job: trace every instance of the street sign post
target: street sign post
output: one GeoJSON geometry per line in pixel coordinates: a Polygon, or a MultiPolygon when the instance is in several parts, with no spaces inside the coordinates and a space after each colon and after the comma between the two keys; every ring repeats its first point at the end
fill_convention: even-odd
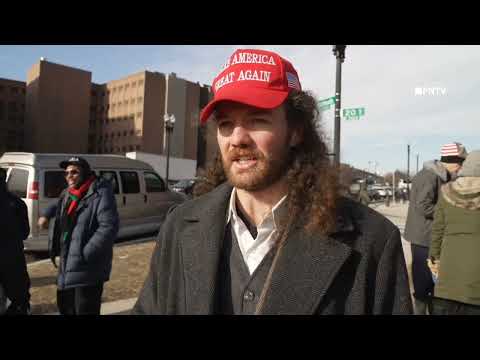
{"type": "Polygon", "coordinates": [[[365,108],[361,107],[363,108],[355,108],[347,109],[343,109],[343,116],[345,120],[357,120],[361,117],[365,115],[365,108]]]}
{"type": "Polygon", "coordinates": [[[320,111],[324,111],[328,110],[333,106],[335,105],[335,97],[336,96],[321,100],[318,101],[318,106],[320,111]]]}

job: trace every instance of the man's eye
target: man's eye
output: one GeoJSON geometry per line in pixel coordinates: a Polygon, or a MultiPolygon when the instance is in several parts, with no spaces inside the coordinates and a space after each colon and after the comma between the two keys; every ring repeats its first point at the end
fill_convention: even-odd
{"type": "Polygon", "coordinates": [[[269,120],[265,118],[253,118],[252,120],[253,124],[261,125],[265,125],[269,124],[269,120]]]}
{"type": "Polygon", "coordinates": [[[230,126],[231,126],[231,122],[227,121],[221,121],[219,122],[218,123],[218,127],[221,128],[226,128],[230,126]]]}

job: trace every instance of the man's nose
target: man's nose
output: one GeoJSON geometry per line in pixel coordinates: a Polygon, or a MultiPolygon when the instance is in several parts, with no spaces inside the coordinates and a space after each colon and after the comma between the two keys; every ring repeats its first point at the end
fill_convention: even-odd
{"type": "Polygon", "coordinates": [[[234,146],[249,145],[252,141],[252,140],[250,136],[249,131],[242,126],[238,125],[234,127],[231,137],[231,144],[234,146]]]}

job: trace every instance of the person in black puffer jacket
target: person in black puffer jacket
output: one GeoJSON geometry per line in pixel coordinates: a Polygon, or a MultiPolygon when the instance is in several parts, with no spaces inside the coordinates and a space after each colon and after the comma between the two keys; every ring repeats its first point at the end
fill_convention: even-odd
{"type": "Polygon", "coordinates": [[[61,193],[57,202],[46,208],[39,220],[38,225],[43,228],[48,227],[49,218],[55,218],[54,226],[49,235],[49,253],[54,265],[56,256],[60,256],[59,270],[57,282],[57,304],[61,315],[99,315],[101,307],[101,297],[103,290],[104,282],[109,280],[112,265],[113,249],[119,227],[119,218],[115,199],[111,185],[107,180],[95,176],[86,160],[78,157],[73,157],[60,163],[60,167],[64,169],[68,187],[61,193]]]}
{"type": "Polygon", "coordinates": [[[6,312],[7,315],[26,315],[30,313],[30,279],[27,270],[26,262],[23,250],[23,241],[28,237],[30,230],[27,208],[24,202],[18,197],[7,190],[6,182],[6,173],[5,169],[0,169],[0,228],[2,232],[2,236],[0,242],[0,284],[3,288],[6,296],[11,302],[6,312]]]}

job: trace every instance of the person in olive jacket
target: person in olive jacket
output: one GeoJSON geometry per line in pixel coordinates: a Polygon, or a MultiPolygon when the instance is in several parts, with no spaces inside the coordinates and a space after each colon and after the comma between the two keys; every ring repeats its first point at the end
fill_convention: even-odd
{"type": "Polygon", "coordinates": [[[438,278],[434,291],[433,308],[433,314],[473,314],[480,315],[480,150],[470,152],[467,157],[457,180],[443,186],[441,190],[441,195],[436,207],[432,229],[432,239],[429,254],[429,265],[434,276],[438,278]]]}
{"type": "Polygon", "coordinates": [[[412,185],[404,236],[407,241],[411,243],[412,263],[412,276],[414,291],[414,309],[416,315],[425,315],[432,312],[431,306],[434,284],[427,263],[428,254],[431,237],[431,230],[435,206],[437,202],[440,188],[444,183],[451,181],[455,178],[466,156],[466,149],[461,143],[450,143],[442,146],[440,160],[426,161],[422,170],[416,174],[412,181],[412,185]]]}
{"type": "Polygon", "coordinates": [[[47,208],[39,219],[39,226],[44,228],[48,227],[49,218],[55,217],[55,222],[49,236],[49,253],[54,265],[56,256],[60,256],[59,270],[57,282],[57,304],[61,315],[81,315],[86,314],[99,315],[101,307],[101,297],[103,290],[104,282],[109,280],[112,265],[113,249],[119,228],[119,217],[115,199],[111,185],[107,180],[95,176],[86,160],[80,157],[74,157],[60,163],[60,167],[65,169],[65,176],[68,186],[60,195],[58,201],[47,208]]]}

